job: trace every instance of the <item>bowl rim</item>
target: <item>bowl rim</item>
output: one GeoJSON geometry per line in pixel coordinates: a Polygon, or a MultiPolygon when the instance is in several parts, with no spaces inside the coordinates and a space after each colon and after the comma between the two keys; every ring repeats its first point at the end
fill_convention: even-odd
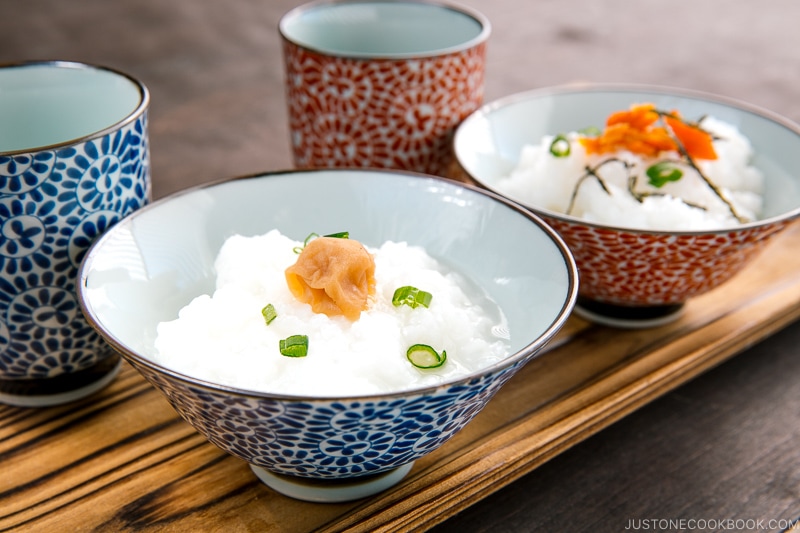
{"type": "Polygon", "coordinates": [[[790,119],[763,107],[730,97],[700,90],[662,85],[638,83],[603,82],[574,82],[565,84],[532,89],[514,93],[501,97],[485,104],[466,117],[457,127],[451,144],[456,161],[461,170],[480,187],[487,189],[533,212],[541,217],[553,219],[573,225],[579,225],[602,230],[640,235],[659,236],[688,236],[719,235],[765,227],[779,223],[789,222],[800,217],[800,206],[777,215],[741,224],[713,229],[689,230],[654,230],[596,223],[574,216],[531,205],[511,198],[472,174],[464,165],[458,149],[458,139],[465,135],[465,131],[471,122],[481,117],[488,118],[493,112],[533,98],[570,94],[602,92],[643,92],[658,93],[668,96],[691,98],[729,107],[755,115],[781,126],[800,137],[800,125],[790,119]]]}
{"type": "Polygon", "coordinates": [[[156,200],[128,215],[100,236],[90,247],[80,264],[77,279],[79,307],[89,323],[111,347],[136,367],[141,365],[160,375],[166,375],[190,386],[201,387],[214,392],[270,400],[328,402],[366,401],[432,394],[439,390],[470,382],[483,376],[501,371],[520,362],[528,362],[540,354],[542,350],[566,323],[577,301],[579,280],[577,264],[569,248],[558,233],[537,215],[493,192],[465,183],[442,177],[409,171],[377,168],[316,168],[312,169],[292,169],[261,172],[220,179],[186,188],[156,200]],[[94,315],[84,290],[87,286],[88,274],[95,255],[104,242],[110,239],[116,228],[129,223],[143,213],[155,209],[177,198],[240,180],[265,179],[289,175],[312,175],[321,173],[347,174],[358,173],[376,173],[399,176],[405,179],[423,179],[456,188],[461,188],[499,203],[526,218],[540,229],[552,242],[560,253],[567,275],[566,297],[556,317],[543,333],[519,350],[510,354],[500,361],[474,372],[436,384],[394,391],[359,395],[325,396],[297,395],[260,391],[216,383],[173,370],[131,350],[105,329],[94,315]]]}
{"type": "Polygon", "coordinates": [[[126,116],[114,123],[87,134],[60,142],[5,151],[0,150],[0,156],[10,157],[44,151],[55,150],[78,145],[91,140],[99,139],[132,123],[148,111],[150,104],[150,92],[146,85],[139,79],[118,69],[101,65],[77,61],[59,60],[28,60],[24,61],[0,63],[0,70],[17,68],[46,67],[57,69],[92,70],[105,72],[126,80],[136,87],[140,95],[139,103],[126,116]]]}
{"type": "Polygon", "coordinates": [[[278,32],[282,40],[302,49],[323,56],[363,62],[378,61],[392,61],[399,62],[442,57],[462,53],[486,43],[492,34],[492,27],[490,19],[480,11],[472,7],[453,0],[404,0],[400,3],[413,4],[419,4],[444,10],[453,11],[472,19],[481,27],[478,34],[472,38],[458,44],[429,51],[410,53],[365,53],[345,52],[332,50],[302,42],[289,34],[287,26],[292,20],[314,10],[334,6],[352,4],[394,4],[398,0],[312,0],[287,11],[281,16],[278,22],[278,32]]]}

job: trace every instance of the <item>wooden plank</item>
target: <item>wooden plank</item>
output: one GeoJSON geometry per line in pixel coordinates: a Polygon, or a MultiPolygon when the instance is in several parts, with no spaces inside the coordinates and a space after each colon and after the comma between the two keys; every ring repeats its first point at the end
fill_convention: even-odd
{"type": "Polygon", "coordinates": [[[655,517],[686,521],[706,517],[761,521],[761,527],[739,527],[735,530],[777,531],[788,525],[766,525],[769,520],[792,520],[800,515],[800,503],[797,496],[800,485],[800,459],[796,445],[800,437],[800,361],[796,349],[800,344],[800,329],[797,322],[706,373],[640,409],[465,510],[431,530],[440,533],[459,533],[465,531],[569,531],[618,532],[632,528],[632,522],[655,517]]]}
{"type": "Polygon", "coordinates": [[[563,377],[562,388],[577,379],[585,382],[528,411],[527,415],[500,427],[456,452],[446,447],[432,455],[449,455],[422,471],[417,471],[402,485],[355,510],[322,531],[337,531],[344,527],[354,531],[399,531],[432,526],[530,471],[558,453],[583,440],[637,408],[694,377],[800,317],[800,277],[794,275],[799,261],[790,242],[799,237],[796,227],[725,290],[696,299],[679,322],[656,330],[626,331],[586,327],[577,337],[526,366],[472,423],[487,430],[486,417],[495,412],[514,412],[512,405],[503,405],[503,399],[514,397],[510,404],[521,405],[515,389],[521,381],[529,398],[536,398],[536,392],[547,388],[544,382],[563,377]],[[542,366],[552,369],[560,362],[562,372],[538,372],[542,366]],[[580,376],[587,366],[589,362],[590,375],[580,376]],[[760,281],[771,280],[768,290],[760,281]],[[785,279],[776,275],[785,270],[785,279]]]}
{"type": "Polygon", "coordinates": [[[679,321],[659,328],[628,331],[595,326],[573,316],[546,352],[523,368],[464,430],[439,450],[418,461],[409,476],[393,489],[364,501],[335,504],[312,504],[284,498],[257,482],[247,466],[210,445],[175,415],[164,399],[127,365],[113,385],[93,398],[68,406],[40,410],[0,407],[0,459],[5,467],[0,483],[0,530],[96,529],[122,531],[343,531],[403,531],[428,528],[502,487],[641,406],[708,369],[800,317],[800,258],[796,252],[800,242],[800,226],[796,225],[771,245],[754,264],[721,289],[692,301],[679,321]]]}

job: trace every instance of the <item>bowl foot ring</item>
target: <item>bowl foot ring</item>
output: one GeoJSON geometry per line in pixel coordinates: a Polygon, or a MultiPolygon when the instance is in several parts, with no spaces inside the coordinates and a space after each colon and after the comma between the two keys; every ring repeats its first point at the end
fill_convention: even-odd
{"type": "Polygon", "coordinates": [[[397,484],[406,476],[413,466],[413,462],[392,470],[376,474],[338,480],[327,480],[304,478],[276,473],[254,465],[250,465],[251,470],[265,484],[274,490],[286,496],[300,500],[318,503],[333,503],[350,501],[359,499],[379,493],[397,484]]]}
{"type": "Polygon", "coordinates": [[[675,321],[684,313],[684,303],[676,304],[645,306],[627,306],[611,304],[594,300],[584,297],[579,297],[573,310],[575,314],[587,320],[601,325],[626,329],[641,329],[661,326],[675,321]]]}
{"type": "Polygon", "coordinates": [[[47,407],[65,404],[85,398],[101,390],[110,384],[116,377],[120,370],[122,362],[118,355],[106,359],[88,369],[71,374],[66,374],[53,378],[48,378],[24,380],[0,380],[0,403],[20,407],[47,407]]]}

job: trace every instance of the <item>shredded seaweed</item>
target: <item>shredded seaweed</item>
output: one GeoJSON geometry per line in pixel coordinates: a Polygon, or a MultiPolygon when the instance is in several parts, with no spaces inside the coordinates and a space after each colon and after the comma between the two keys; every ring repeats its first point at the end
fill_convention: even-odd
{"type": "MultiPolygon", "coordinates": [[[[679,113],[659,110],[652,104],[633,105],[630,110],[613,113],[608,117],[606,130],[594,136],[581,137],[580,141],[588,153],[608,153],[623,149],[650,157],[666,151],[676,151],[679,159],[665,158],[645,169],[649,184],[657,188],[663,187],[666,183],[678,181],[685,176],[679,165],[683,164],[693,169],[709,188],[726,206],[734,218],[741,223],[749,222],[747,218],[739,214],[732,202],[727,199],[720,188],[702,172],[695,159],[717,159],[712,143],[715,138],[701,126],[705,116],[696,122],[685,121],[679,113]]],[[[584,175],[579,178],[572,193],[566,214],[571,214],[580,188],[587,179],[595,178],[606,193],[611,194],[599,171],[604,165],[614,162],[622,163],[629,173],[627,188],[630,194],[641,203],[647,197],[666,196],[662,193],[637,191],[636,186],[640,177],[631,173],[633,165],[617,157],[609,157],[593,167],[586,166],[584,175]]],[[[702,206],[677,198],[689,207],[705,210],[702,206]]]]}

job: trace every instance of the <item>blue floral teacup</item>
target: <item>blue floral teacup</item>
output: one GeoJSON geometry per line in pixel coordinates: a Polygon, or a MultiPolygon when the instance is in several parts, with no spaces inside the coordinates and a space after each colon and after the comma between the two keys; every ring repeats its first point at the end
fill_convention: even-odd
{"type": "Polygon", "coordinates": [[[149,94],[144,84],[118,71],[89,65],[63,62],[30,62],[0,66],[0,402],[14,405],[41,406],[61,404],[90,395],[112,382],[119,368],[120,358],[87,323],[76,300],[77,267],[95,238],[124,217],[150,201],[151,191],[147,125],[149,94]]]}

